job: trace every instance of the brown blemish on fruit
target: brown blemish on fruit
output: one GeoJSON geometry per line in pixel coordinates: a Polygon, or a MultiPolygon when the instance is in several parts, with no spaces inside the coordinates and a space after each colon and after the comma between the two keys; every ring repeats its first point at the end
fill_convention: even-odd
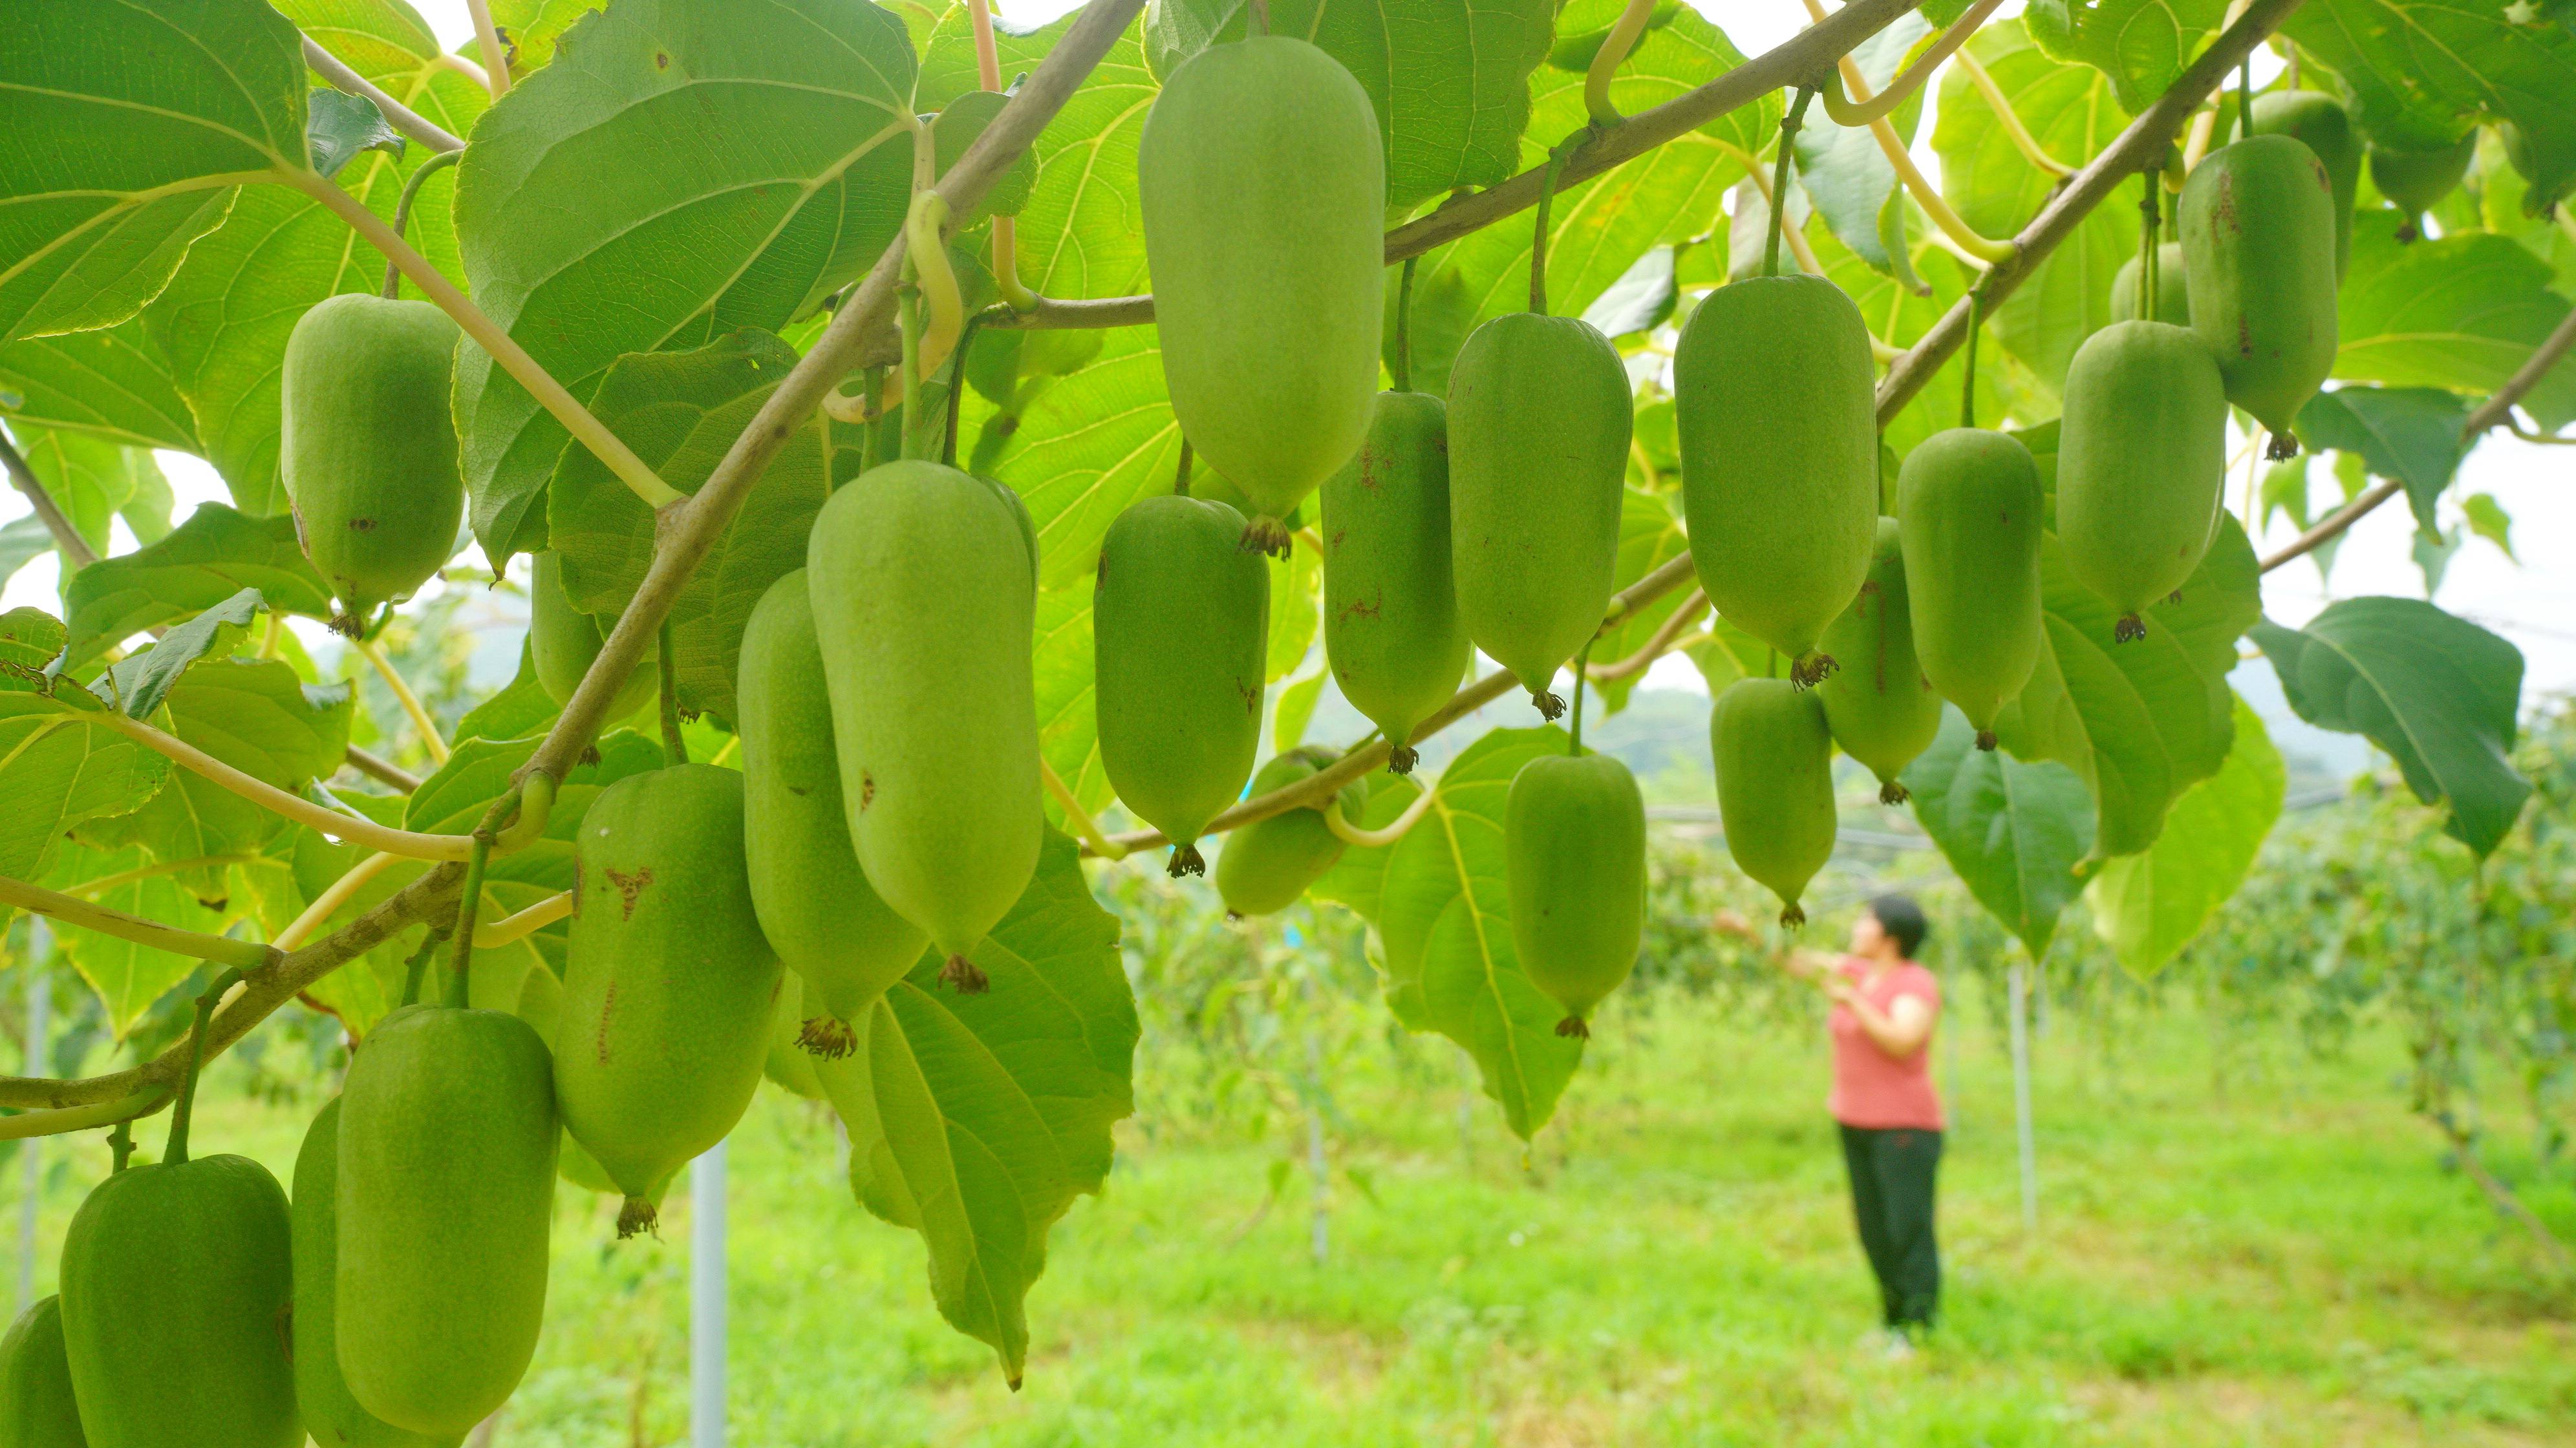
{"type": "Polygon", "coordinates": [[[876,788],[871,771],[863,770],[861,785],[861,808],[863,812],[871,806],[876,792],[876,788]]]}
{"type": "Polygon", "coordinates": [[[613,1017],[617,992],[617,982],[611,979],[604,997],[594,1042],[597,1065],[604,1068],[611,1064],[612,1053],[610,1041],[610,1030],[613,1017]]]}
{"type": "Polygon", "coordinates": [[[1367,599],[1353,599],[1337,616],[1342,620],[1357,618],[1377,618],[1382,616],[1382,587],[1377,594],[1367,599]]]}
{"type": "Polygon", "coordinates": [[[1246,703],[1248,713],[1257,717],[1261,707],[1262,689],[1260,683],[1246,684],[1238,679],[1236,687],[1246,703]]]}
{"type": "Polygon", "coordinates": [[[650,867],[640,867],[630,875],[610,867],[603,867],[603,872],[611,886],[618,890],[622,898],[621,920],[631,920],[642,891],[653,882],[654,876],[650,867]]]}
{"type": "Polygon", "coordinates": [[[353,518],[348,521],[347,526],[350,531],[363,533],[374,531],[377,525],[375,520],[371,518],[353,518]]]}

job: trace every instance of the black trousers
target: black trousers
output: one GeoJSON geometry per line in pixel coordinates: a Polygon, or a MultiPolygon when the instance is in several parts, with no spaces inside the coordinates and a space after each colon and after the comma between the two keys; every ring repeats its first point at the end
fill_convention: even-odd
{"type": "Polygon", "coordinates": [[[1930,1325],[1936,1316],[1940,1274],[1934,1220],[1937,1169],[1943,1142],[1942,1132],[1906,1128],[1876,1129],[1839,1125],[1850,1181],[1855,1217],[1864,1250],[1881,1290],[1885,1324],[1892,1328],[1930,1325]]]}

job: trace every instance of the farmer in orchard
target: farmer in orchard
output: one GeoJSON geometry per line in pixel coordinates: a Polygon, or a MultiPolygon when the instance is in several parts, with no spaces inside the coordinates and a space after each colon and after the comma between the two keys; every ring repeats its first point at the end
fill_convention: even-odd
{"type": "MultiPolygon", "coordinates": [[[[1840,957],[1792,947],[1781,959],[1784,970],[1820,986],[1834,1003],[1830,1021],[1834,1072],[1827,1106],[1839,1125],[1859,1236],[1879,1286],[1891,1353],[1909,1352],[1912,1337],[1933,1324],[1937,1308],[1940,1269],[1933,1221],[1937,1170],[1943,1143],[1944,1113],[1930,1074],[1930,1044],[1942,1003],[1938,981],[1915,957],[1929,929],[1922,908],[1909,896],[1891,893],[1872,900],[1853,925],[1848,953],[1840,957]]],[[[1730,910],[1714,918],[1718,930],[1752,941],[1760,938],[1748,920],[1730,910]]]]}

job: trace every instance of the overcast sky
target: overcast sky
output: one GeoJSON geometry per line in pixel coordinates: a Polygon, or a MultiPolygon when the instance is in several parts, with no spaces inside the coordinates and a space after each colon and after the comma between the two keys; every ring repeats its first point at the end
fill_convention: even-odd
{"type": "MultiPolygon", "coordinates": [[[[2576,449],[2541,447],[2498,434],[2483,442],[2464,467],[2453,496],[2492,493],[2512,518],[2515,547],[2538,566],[2517,567],[2490,543],[2472,538],[2452,561],[2437,598],[2443,606],[2507,635],[2522,647],[2528,660],[2526,706],[2542,692],[2576,692],[2576,571],[2545,563],[2548,541],[2576,538],[2576,449]]],[[[2423,580],[2411,557],[2412,519],[2403,504],[2391,503],[2355,528],[2336,560],[2329,588],[2310,562],[2294,563],[2264,581],[2265,612],[2282,623],[2301,624],[2334,598],[2376,593],[2421,596],[2423,580]]],[[[1803,23],[1802,9],[1779,0],[1691,0],[1749,54],[1775,46],[1803,23]]],[[[222,483],[209,466],[190,456],[164,453],[161,460],[180,502],[179,517],[200,502],[227,498],[222,483]]],[[[15,575],[0,603],[59,609],[55,563],[50,554],[15,575]]],[[[412,0],[444,42],[456,47],[473,33],[463,0],[412,0]]],[[[1072,8],[1077,0],[999,0],[997,10],[1006,20],[1035,24],[1072,8]]],[[[1659,683],[1698,688],[1697,673],[1678,657],[1660,662],[1652,678],[1659,683]]],[[[25,513],[24,500],[13,491],[0,496],[0,522],[25,513]]],[[[1918,159],[1937,177],[1927,115],[1918,159]]],[[[2275,546],[2295,533],[2285,523],[2264,541],[2275,546]]],[[[119,523],[118,550],[133,546],[119,523]]],[[[2230,482],[2231,505],[2241,489],[2241,477],[2230,482]]],[[[2320,472],[2320,497],[2331,488],[2320,472]]]]}

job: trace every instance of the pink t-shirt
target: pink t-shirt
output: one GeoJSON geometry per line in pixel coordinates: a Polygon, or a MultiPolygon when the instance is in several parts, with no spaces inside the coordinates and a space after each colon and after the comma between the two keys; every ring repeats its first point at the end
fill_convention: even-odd
{"type": "MultiPolygon", "coordinates": [[[[1833,1045],[1833,1083],[1827,1107],[1837,1121],[1853,1127],[1941,1130],[1946,1122],[1931,1078],[1928,1045],[1903,1058],[1891,1056],[1867,1035],[1850,1008],[1837,1004],[1831,1012],[1830,1027],[1833,1045]]],[[[1909,961],[1890,968],[1875,983],[1864,985],[1864,998],[1882,1014],[1890,1014],[1896,997],[1911,994],[1938,1012],[1941,996],[1935,976],[1921,964],[1909,961]]],[[[1870,963],[1858,957],[1845,957],[1835,969],[1855,986],[1868,981],[1870,963]]]]}

